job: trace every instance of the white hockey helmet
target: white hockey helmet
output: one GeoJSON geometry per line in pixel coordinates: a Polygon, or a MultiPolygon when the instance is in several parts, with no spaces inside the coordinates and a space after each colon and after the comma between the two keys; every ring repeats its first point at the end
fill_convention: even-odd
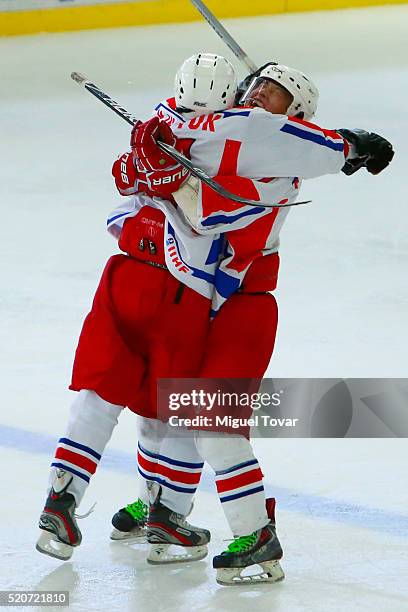
{"type": "Polygon", "coordinates": [[[266,66],[257,77],[250,84],[242,99],[243,101],[250,96],[250,92],[256,88],[261,80],[267,79],[279,84],[293,96],[293,100],[286,113],[289,116],[299,116],[306,120],[310,120],[316,112],[319,95],[318,89],[310,79],[299,70],[280,64],[266,66]]]}
{"type": "Polygon", "coordinates": [[[201,53],[192,56],[183,62],[175,77],[175,98],[177,107],[193,110],[200,115],[230,108],[233,104],[237,86],[237,81],[234,69],[231,63],[223,56],[206,53],[201,53]]]}

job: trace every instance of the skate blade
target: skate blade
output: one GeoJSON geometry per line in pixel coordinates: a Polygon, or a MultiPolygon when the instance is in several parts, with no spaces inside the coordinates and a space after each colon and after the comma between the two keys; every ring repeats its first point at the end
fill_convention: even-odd
{"type": "Polygon", "coordinates": [[[218,568],[216,578],[217,583],[224,586],[247,585],[252,585],[266,583],[272,583],[280,581],[284,579],[285,575],[280,565],[279,561],[273,560],[259,563],[263,571],[256,574],[242,576],[241,573],[245,568],[218,568]]]}
{"type": "Polygon", "coordinates": [[[114,527],[110,535],[110,539],[114,541],[121,541],[129,543],[142,543],[146,542],[146,529],[135,528],[128,532],[124,532],[117,529],[114,527]]]}
{"type": "Polygon", "coordinates": [[[58,540],[56,535],[50,532],[42,530],[40,537],[37,541],[36,546],[37,551],[55,558],[65,561],[70,559],[72,555],[73,551],[73,547],[58,540]]]}
{"type": "Polygon", "coordinates": [[[186,547],[182,547],[177,545],[167,544],[152,544],[146,561],[150,564],[161,565],[161,564],[182,563],[196,561],[203,559],[207,556],[208,550],[206,545],[186,547]],[[179,550],[183,550],[182,554],[174,554],[168,549],[174,545],[179,550]]]}

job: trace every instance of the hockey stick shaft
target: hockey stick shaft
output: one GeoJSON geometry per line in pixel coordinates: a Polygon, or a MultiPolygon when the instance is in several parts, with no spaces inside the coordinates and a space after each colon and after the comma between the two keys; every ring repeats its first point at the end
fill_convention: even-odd
{"type": "MultiPolygon", "coordinates": [[[[162,142],[157,142],[157,146],[190,171],[192,175],[199,179],[223,197],[250,206],[272,208],[277,208],[295,206],[309,203],[310,201],[299,202],[288,204],[279,204],[275,205],[245,198],[232,193],[225,189],[205,173],[201,168],[195,167],[191,161],[171,146],[162,142]]],[[[96,85],[77,72],[73,72],[70,77],[79,84],[85,87],[88,91],[119,116],[133,126],[142,122],[121,106],[107,94],[96,85]]]]}
{"type": "Polygon", "coordinates": [[[77,72],[72,72],[71,77],[74,81],[83,86],[93,95],[109,108],[115,112],[119,116],[133,126],[137,123],[141,123],[139,120],[122,107],[107,94],[94,84],[88,80],[84,76],[77,72]]]}
{"type": "Polygon", "coordinates": [[[247,68],[251,73],[256,71],[258,67],[238,44],[216,17],[201,0],[191,0],[192,3],[217,34],[226,44],[232,52],[247,68]]]}

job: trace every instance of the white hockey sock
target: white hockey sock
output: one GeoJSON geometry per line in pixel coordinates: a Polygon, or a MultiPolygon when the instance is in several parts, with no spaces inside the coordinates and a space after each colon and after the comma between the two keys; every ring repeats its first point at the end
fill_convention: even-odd
{"type": "Polygon", "coordinates": [[[173,427],[169,432],[167,424],[156,420],[139,418],[138,468],[140,476],[148,482],[157,484],[161,486],[161,503],[175,512],[186,515],[191,511],[193,498],[200,479],[203,466],[203,461],[197,452],[193,433],[187,430],[175,432],[173,427]]]}
{"type": "Polygon", "coordinates": [[[167,430],[167,424],[157,419],[146,418],[136,414],[137,421],[138,443],[137,460],[138,458],[139,486],[139,497],[145,504],[153,503],[159,491],[159,486],[153,479],[156,475],[156,466],[158,459],[160,447],[167,430]]]}
{"type": "Polygon", "coordinates": [[[193,506],[193,499],[201,478],[204,462],[197,450],[193,432],[183,427],[177,428],[169,427],[169,433],[164,439],[160,449],[160,454],[157,469],[158,480],[162,486],[161,503],[175,512],[186,516],[190,514],[193,506]]]}
{"type": "Polygon", "coordinates": [[[55,476],[55,470],[59,468],[71,473],[74,477],[66,490],[74,495],[77,505],[80,504],[91,477],[95,472],[106,445],[111,437],[114,428],[118,422],[118,417],[123,407],[109,403],[98,396],[95,392],[87,390],[80,390],[71,406],[69,420],[65,434],[59,441],[52,464],[49,483],[49,491],[55,476]]]}
{"type": "Polygon", "coordinates": [[[234,536],[247,535],[265,526],[269,521],[265,505],[265,496],[262,477],[262,473],[249,441],[244,436],[234,436],[229,434],[200,431],[196,435],[196,443],[199,451],[204,460],[208,462],[216,473],[215,479],[220,500],[227,520],[234,536]]]}

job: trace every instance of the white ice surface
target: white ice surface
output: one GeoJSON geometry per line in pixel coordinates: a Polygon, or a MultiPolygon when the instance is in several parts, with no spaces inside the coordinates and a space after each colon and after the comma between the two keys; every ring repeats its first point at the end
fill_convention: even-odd
{"type": "MultiPolygon", "coordinates": [[[[279,530],[285,549],[286,582],[272,587],[228,589],[216,586],[210,559],[186,567],[152,568],[144,562],[145,549],[108,542],[111,513],[136,495],[131,458],[136,443],[133,415],[124,414],[111,442],[110,451],[87,494],[81,511],[97,499],[95,514],[83,522],[84,543],[65,565],[40,555],[33,549],[52,447],[64,426],[71,394],[65,390],[81,322],[88,309],[104,262],[116,247],[105,231],[105,218],[117,201],[110,174],[112,158],[127,147],[129,127],[68,78],[73,69],[84,73],[137,115],[146,118],[153,103],[170,92],[175,68],[186,56],[201,50],[229,54],[206,23],[0,39],[0,62],[1,346],[0,368],[3,411],[0,421],[1,468],[0,589],[70,589],[72,610],[267,610],[273,612],[339,612],[345,610],[399,612],[408,610],[406,440],[255,440],[255,449],[263,465],[268,492],[277,494],[279,530]]],[[[268,373],[278,377],[403,377],[407,376],[408,220],[406,188],[408,63],[406,36],[407,6],[232,20],[226,26],[258,64],[274,58],[310,73],[322,91],[318,122],[327,127],[363,127],[386,135],[395,145],[396,156],[391,168],[376,178],[362,171],[350,178],[340,175],[305,183],[301,197],[314,202],[291,212],[282,234],[282,263],[279,292],[280,324],[275,354],[268,373]]],[[[222,550],[229,535],[210,477],[207,473],[192,519],[212,529],[211,554],[222,550]]]]}

